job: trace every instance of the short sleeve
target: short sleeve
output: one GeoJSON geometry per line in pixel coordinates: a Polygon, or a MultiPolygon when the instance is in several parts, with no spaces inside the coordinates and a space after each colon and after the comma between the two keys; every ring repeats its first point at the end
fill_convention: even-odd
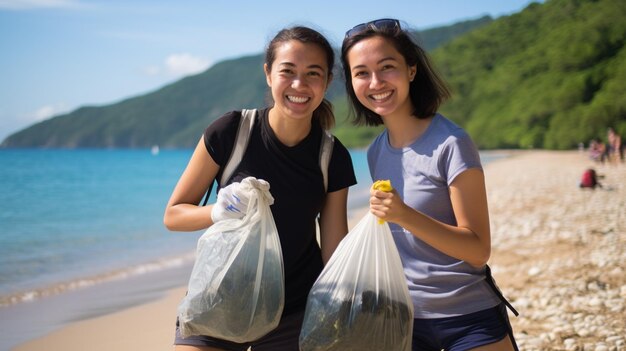
{"type": "Polygon", "coordinates": [[[340,141],[336,137],[335,139],[333,149],[328,171],[329,176],[328,185],[328,192],[334,192],[351,186],[357,183],[352,161],[350,153],[340,141]]]}
{"type": "Polygon", "coordinates": [[[223,166],[227,161],[230,156],[235,140],[238,127],[241,116],[240,111],[231,111],[218,118],[205,129],[204,134],[204,140],[205,146],[209,154],[218,165],[223,166]]]}
{"type": "Polygon", "coordinates": [[[463,131],[449,138],[446,144],[445,149],[440,160],[444,163],[439,166],[443,168],[442,173],[446,175],[447,183],[449,186],[457,176],[466,170],[473,168],[482,169],[482,166],[479,153],[477,148],[467,133],[463,131]]]}

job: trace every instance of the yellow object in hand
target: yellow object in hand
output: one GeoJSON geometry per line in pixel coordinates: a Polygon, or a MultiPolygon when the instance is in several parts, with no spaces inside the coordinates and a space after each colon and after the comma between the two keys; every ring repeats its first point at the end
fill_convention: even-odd
{"type": "Polygon", "coordinates": [[[372,187],[376,190],[380,190],[385,192],[389,192],[393,190],[390,180],[379,180],[375,182],[374,183],[372,187]]]}
{"type": "MultiPolygon", "coordinates": [[[[372,188],[376,190],[380,190],[385,192],[389,192],[393,190],[390,180],[377,180],[372,186],[372,188]]],[[[385,221],[379,218],[378,223],[382,225],[385,221]]]]}

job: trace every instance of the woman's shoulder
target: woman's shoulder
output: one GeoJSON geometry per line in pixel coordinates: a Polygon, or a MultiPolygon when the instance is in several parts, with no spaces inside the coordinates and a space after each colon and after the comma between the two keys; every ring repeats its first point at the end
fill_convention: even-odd
{"type": "Polygon", "coordinates": [[[225,157],[230,151],[234,142],[241,117],[241,111],[229,111],[211,122],[204,130],[203,137],[205,145],[209,153],[218,164],[222,164],[225,157]]]}
{"type": "Polygon", "coordinates": [[[371,148],[378,148],[383,144],[387,142],[388,138],[388,131],[385,127],[378,135],[376,135],[368,147],[368,149],[371,148]]]}
{"type": "Polygon", "coordinates": [[[214,120],[206,127],[206,132],[223,132],[230,129],[237,127],[240,120],[242,114],[242,110],[233,110],[228,112],[227,112],[214,120]]]}
{"type": "Polygon", "coordinates": [[[431,134],[435,136],[439,143],[445,144],[471,141],[470,135],[460,126],[450,119],[438,113],[433,119],[433,123],[431,123],[431,134]]]}
{"type": "Polygon", "coordinates": [[[433,122],[436,122],[436,124],[440,129],[445,130],[446,134],[455,135],[461,136],[462,135],[467,135],[467,132],[455,122],[439,113],[437,113],[433,118],[433,122]]]}
{"type": "Polygon", "coordinates": [[[448,155],[451,153],[476,153],[477,148],[469,134],[461,127],[451,120],[438,113],[434,118],[433,123],[432,134],[430,138],[430,143],[433,145],[437,145],[441,155],[448,155]]]}

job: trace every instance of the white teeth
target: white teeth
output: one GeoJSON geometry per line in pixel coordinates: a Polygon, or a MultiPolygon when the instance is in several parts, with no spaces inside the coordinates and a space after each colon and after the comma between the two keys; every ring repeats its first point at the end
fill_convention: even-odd
{"type": "Polygon", "coordinates": [[[392,94],[392,92],[390,91],[388,92],[379,94],[375,94],[371,95],[375,100],[381,100],[386,98],[392,94]]]}
{"type": "Polygon", "coordinates": [[[292,102],[297,103],[303,103],[307,102],[310,98],[306,97],[300,97],[287,95],[287,99],[292,102]]]}

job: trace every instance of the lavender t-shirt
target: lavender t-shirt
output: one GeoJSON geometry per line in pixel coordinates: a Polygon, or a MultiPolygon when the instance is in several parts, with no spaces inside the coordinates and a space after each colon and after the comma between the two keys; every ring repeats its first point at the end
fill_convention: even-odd
{"type": "MultiPolygon", "coordinates": [[[[449,194],[449,186],[460,173],[471,168],[482,168],[477,149],[467,133],[458,126],[438,113],[433,119],[424,134],[411,145],[403,148],[394,148],[389,143],[387,130],[383,131],[368,148],[368,161],[371,175],[373,180],[389,179],[407,205],[437,220],[450,225],[457,225],[449,194]]],[[[395,242],[401,257],[411,297],[413,301],[415,318],[439,318],[467,314],[496,306],[500,302],[485,280],[485,267],[477,268],[461,260],[449,256],[425,243],[400,226],[390,223],[395,242]]]]}

